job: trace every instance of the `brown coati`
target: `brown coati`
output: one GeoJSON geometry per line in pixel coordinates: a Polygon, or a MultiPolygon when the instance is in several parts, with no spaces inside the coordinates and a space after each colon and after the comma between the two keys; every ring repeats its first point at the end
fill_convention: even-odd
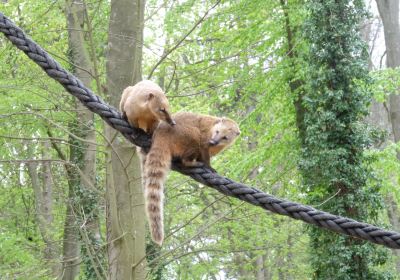
{"type": "Polygon", "coordinates": [[[153,133],[152,144],[151,148],[146,158],[144,170],[145,182],[144,188],[146,209],[152,238],[157,244],[161,245],[164,239],[163,224],[163,185],[167,174],[170,169],[171,160],[175,158],[181,159],[182,164],[186,166],[194,166],[204,164],[210,167],[210,158],[232,144],[240,133],[237,123],[230,119],[197,114],[185,112],[174,114],[173,118],[176,122],[176,126],[171,126],[161,123],[153,133]]]}
{"type": "MultiPolygon", "coordinates": [[[[143,129],[147,133],[152,134],[155,129],[159,124],[163,120],[171,125],[175,125],[175,121],[171,117],[169,110],[169,103],[162,89],[154,82],[148,80],[144,80],[132,86],[127,87],[122,94],[120,104],[120,110],[131,125],[135,127],[143,129]]],[[[141,160],[142,179],[144,182],[143,170],[146,158],[144,150],[140,148],[136,148],[141,160]]]]}
{"type": "Polygon", "coordinates": [[[145,80],[136,84],[136,85],[127,87],[123,92],[120,103],[120,109],[124,116],[132,126],[143,129],[146,133],[152,134],[154,130],[162,119],[171,125],[175,124],[174,120],[171,117],[169,110],[169,103],[162,89],[155,83],[151,81],[145,80]]]}
{"type": "MultiPolygon", "coordinates": [[[[199,114],[195,114],[186,112],[181,112],[174,115],[174,118],[177,118],[181,122],[191,123],[200,130],[200,149],[199,151],[200,155],[192,160],[196,166],[195,161],[200,161],[210,168],[211,168],[210,162],[210,158],[223,150],[233,144],[240,134],[240,130],[238,124],[234,121],[228,118],[222,117],[222,118],[199,114]]],[[[188,165],[190,158],[182,158],[183,164],[188,165]]]]}

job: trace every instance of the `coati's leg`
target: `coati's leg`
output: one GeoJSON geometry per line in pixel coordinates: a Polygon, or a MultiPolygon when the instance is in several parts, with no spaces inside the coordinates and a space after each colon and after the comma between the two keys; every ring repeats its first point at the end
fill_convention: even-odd
{"type": "Polygon", "coordinates": [[[210,159],[210,154],[208,148],[209,147],[205,147],[205,148],[200,149],[200,155],[197,160],[198,160],[198,163],[210,169],[214,172],[216,173],[217,172],[212,166],[211,168],[210,159]]]}
{"type": "Polygon", "coordinates": [[[190,167],[200,167],[205,165],[197,159],[201,158],[200,157],[200,153],[199,155],[198,149],[187,149],[185,153],[181,156],[180,160],[183,166],[190,167]]]}
{"type": "Polygon", "coordinates": [[[210,162],[210,156],[208,150],[209,149],[203,149],[200,151],[200,155],[195,155],[182,157],[181,161],[184,166],[189,167],[202,167],[204,166],[210,169],[214,172],[216,172],[216,170],[211,167],[210,162]]]}
{"type": "Polygon", "coordinates": [[[199,160],[203,162],[205,166],[215,171],[211,166],[210,163],[210,155],[208,149],[209,148],[205,148],[200,150],[200,158],[199,160]]]}
{"type": "Polygon", "coordinates": [[[217,171],[215,169],[211,167],[209,161],[208,163],[201,161],[199,161],[195,159],[189,160],[191,159],[182,159],[181,161],[184,166],[187,167],[206,167],[213,171],[213,172],[217,173],[217,171]]]}

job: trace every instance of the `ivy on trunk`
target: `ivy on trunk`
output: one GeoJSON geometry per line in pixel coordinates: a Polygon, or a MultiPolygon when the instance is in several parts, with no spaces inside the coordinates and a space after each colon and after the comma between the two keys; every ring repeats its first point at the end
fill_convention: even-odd
{"type": "MultiPolygon", "coordinates": [[[[359,86],[359,82],[368,83],[368,55],[365,44],[361,39],[358,28],[366,15],[363,1],[352,1],[338,0],[320,1],[312,0],[307,5],[309,15],[305,25],[305,36],[309,43],[309,51],[305,59],[309,67],[307,71],[308,81],[302,97],[302,105],[304,109],[303,129],[300,134],[302,142],[302,158],[300,164],[308,197],[308,203],[319,207],[326,211],[360,220],[373,222],[382,202],[376,186],[366,183],[372,177],[363,151],[371,143],[368,131],[361,120],[366,116],[371,97],[370,92],[359,86]]],[[[312,265],[315,279],[383,279],[390,278],[389,274],[378,272],[375,267],[386,262],[386,257],[383,249],[365,242],[334,234],[314,228],[310,228],[312,265]]]]}

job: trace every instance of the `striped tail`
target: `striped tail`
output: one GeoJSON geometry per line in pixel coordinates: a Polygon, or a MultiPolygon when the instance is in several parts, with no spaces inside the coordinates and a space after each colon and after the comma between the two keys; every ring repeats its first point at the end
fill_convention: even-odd
{"type": "Polygon", "coordinates": [[[169,150],[158,147],[156,143],[153,143],[152,147],[147,156],[145,164],[145,186],[144,190],[145,196],[145,204],[152,240],[156,243],[161,246],[164,238],[163,221],[163,186],[167,173],[170,169],[171,157],[169,150]]]}

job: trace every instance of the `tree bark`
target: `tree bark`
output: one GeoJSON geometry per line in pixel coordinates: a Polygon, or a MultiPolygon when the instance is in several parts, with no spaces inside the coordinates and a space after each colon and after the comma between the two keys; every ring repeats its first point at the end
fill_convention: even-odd
{"type": "MultiPolygon", "coordinates": [[[[101,256],[94,244],[99,244],[100,235],[97,208],[93,199],[89,199],[91,190],[95,185],[96,157],[96,137],[94,127],[94,114],[88,110],[79,102],[74,99],[74,106],[77,110],[75,122],[70,126],[74,133],[88,141],[82,142],[75,139],[70,139],[70,161],[82,170],[80,175],[69,167],[68,177],[69,185],[68,205],[67,206],[64,233],[63,280],[75,279],[79,273],[80,253],[81,244],[84,244],[86,275],[96,276],[97,279],[105,277],[104,272],[102,274],[101,256]],[[85,237],[81,243],[81,235],[85,237]],[[83,221],[83,216],[87,219],[83,221]]],[[[89,87],[92,81],[91,73],[92,71],[92,63],[90,59],[85,46],[84,29],[85,6],[83,0],[67,0],[65,9],[69,36],[69,53],[70,59],[73,65],[78,66],[73,68],[73,72],[85,85],[89,87]]]]}
{"type": "MultiPolygon", "coordinates": [[[[35,198],[35,212],[37,224],[45,246],[43,254],[45,259],[48,264],[53,277],[57,277],[60,271],[60,267],[58,259],[59,257],[59,251],[56,244],[57,244],[54,236],[53,219],[53,209],[52,205],[53,197],[53,180],[51,170],[50,162],[43,162],[41,168],[40,168],[38,164],[34,162],[28,162],[27,165],[28,173],[31,180],[35,198]]],[[[49,143],[45,141],[42,157],[46,159],[51,157],[48,155],[49,143]]],[[[27,144],[29,156],[33,159],[33,155],[29,147],[30,143],[27,144]]]]}
{"type": "MultiPolygon", "coordinates": [[[[106,185],[107,189],[107,231],[109,274],[109,279],[145,279],[146,274],[145,241],[145,221],[144,202],[140,174],[140,162],[135,147],[120,137],[117,132],[106,125],[105,132],[108,144],[107,149],[106,185]]],[[[122,92],[124,88],[141,80],[141,68],[143,37],[144,1],[140,0],[112,0],[109,28],[109,35],[106,71],[107,75],[107,88],[109,93],[108,100],[113,106],[117,107],[122,92]]]]}
{"type": "MultiPolygon", "coordinates": [[[[399,0],[376,0],[378,7],[379,12],[384,26],[384,33],[386,49],[386,64],[388,68],[395,68],[400,66],[400,35],[399,12],[399,0]]],[[[389,110],[393,133],[395,142],[398,142],[400,139],[400,95],[394,93],[389,96],[389,110]]],[[[400,161],[400,152],[397,157],[400,161]]]]}
{"type": "MultiPolygon", "coordinates": [[[[376,0],[380,16],[382,20],[384,28],[384,34],[386,49],[386,64],[388,68],[395,68],[400,66],[400,34],[399,11],[399,0],[376,0]]],[[[388,108],[391,127],[391,132],[394,142],[398,142],[400,139],[400,97],[399,92],[393,93],[389,96],[388,108]]],[[[397,203],[392,195],[389,195],[386,199],[386,203],[388,210],[388,215],[390,222],[395,230],[399,232],[400,228],[399,211],[397,203]]],[[[397,257],[396,260],[396,269],[399,274],[400,272],[400,252],[397,250],[392,250],[397,257]]],[[[397,153],[397,157],[400,161],[400,153],[397,153]]]]}
{"type": "Polygon", "coordinates": [[[256,270],[255,272],[256,276],[256,280],[266,280],[265,276],[264,259],[262,255],[260,255],[256,258],[255,263],[256,270]]]}

